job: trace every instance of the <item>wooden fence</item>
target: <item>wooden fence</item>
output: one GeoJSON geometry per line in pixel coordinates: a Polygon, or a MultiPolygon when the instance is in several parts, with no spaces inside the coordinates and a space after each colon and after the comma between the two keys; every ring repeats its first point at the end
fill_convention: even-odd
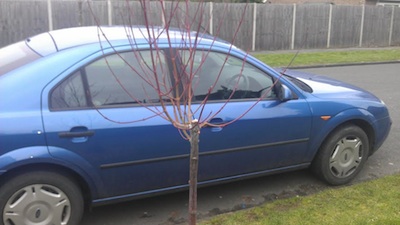
{"type": "MultiPolygon", "coordinates": [[[[204,7],[202,14],[191,20],[201,21],[202,26],[212,34],[228,41],[232,41],[239,23],[241,24],[233,43],[246,50],[256,51],[261,50],[274,50],[297,49],[362,47],[393,46],[400,46],[400,7],[364,6],[330,5],[315,5],[311,4],[293,5],[258,4],[229,4],[208,2],[202,5],[198,3],[190,3],[189,15],[195,15],[196,10],[200,7],[204,7]]],[[[144,24],[143,14],[138,1],[131,1],[128,8],[125,1],[105,0],[90,1],[90,8],[87,1],[77,0],[0,0],[0,47],[7,45],[33,35],[51,30],[79,26],[96,25],[96,19],[101,25],[144,24]]],[[[151,24],[163,26],[166,17],[162,15],[159,2],[153,0],[150,4],[151,12],[151,24]]],[[[181,12],[175,15],[173,24],[179,26],[179,15],[185,14],[181,12]]],[[[169,10],[176,2],[165,2],[165,8],[169,10]]]]}

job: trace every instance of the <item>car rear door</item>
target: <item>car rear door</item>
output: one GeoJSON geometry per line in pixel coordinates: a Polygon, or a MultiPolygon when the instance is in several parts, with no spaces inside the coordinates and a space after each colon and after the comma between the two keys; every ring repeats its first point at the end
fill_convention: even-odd
{"type": "MultiPolygon", "coordinates": [[[[177,130],[164,118],[160,117],[160,113],[163,109],[159,103],[158,93],[154,89],[155,82],[152,70],[147,67],[153,63],[144,61],[151,59],[150,51],[145,50],[136,53],[130,52],[121,53],[104,56],[101,54],[98,59],[79,67],[57,79],[46,88],[43,93],[43,118],[47,141],[52,155],[72,167],[86,168],[85,173],[90,174],[93,180],[96,176],[102,183],[102,190],[98,197],[145,193],[151,190],[163,189],[173,186],[187,184],[188,153],[189,143],[183,139],[177,130]]],[[[154,64],[162,84],[159,90],[167,93],[170,87],[168,68],[163,51],[157,51],[157,59],[154,64]]],[[[166,111],[172,106],[165,106],[166,111]]]]}

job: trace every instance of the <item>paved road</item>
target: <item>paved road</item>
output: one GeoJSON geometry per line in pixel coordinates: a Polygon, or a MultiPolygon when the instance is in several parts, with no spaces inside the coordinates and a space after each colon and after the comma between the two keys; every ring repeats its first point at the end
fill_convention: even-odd
{"type": "MultiPolygon", "coordinates": [[[[353,66],[306,69],[301,70],[319,74],[324,74],[357,85],[370,91],[383,99],[388,106],[393,120],[393,125],[391,133],[388,139],[378,152],[367,161],[364,169],[358,177],[355,182],[376,178],[386,175],[400,172],[400,150],[398,146],[400,138],[400,63],[396,64],[353,66]]],[[[306,170],[242,181],[207,188],[199,189],[199,218],[206,218],[219,213],[246,208],[276,199],[299,195],[305,195],[316,192],[329,187],[316,179],[306,170]]],[[[181,224],[185,221],[187,210],[187,192],[177,193],[119,204],[94,208],[92,212],[87,212],[81,225],[166,225],[181,224]]]]}

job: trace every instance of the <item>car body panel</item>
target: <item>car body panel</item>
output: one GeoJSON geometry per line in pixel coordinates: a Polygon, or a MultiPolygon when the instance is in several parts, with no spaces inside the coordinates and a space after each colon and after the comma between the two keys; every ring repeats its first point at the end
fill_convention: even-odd
{"type": "MultiPolygon", "coordinates": [[[[168,176],[183,171],[188,171],[188,162],[189,144],[169,122],[157,117],[138,122],[129,123],[129,121],[137,121],[154,116],[149,110],[142,107],[121,107],[106,109],[94,109],[59,111],[50,111],[48,101],[51,89],[77,68],[88,63],[114,49],[104,49],[104,51],[91,54],[86,58],[57,77],[43,90],[42,102],[44,123],[48,145],[71,151],[88,161],[95,173],[100,174],[102,181],[108,183],[105,187],[105,192],[100,194],[99,198],[106,198],[119,194],[129,194],[170,187],[186,186],[188,178],[186,174],[178,176],[168,176]],[[73,129],[94,131],[94,136],[79,138],[60,138],[58,133],[71,131],[73,129]],[[159,149],[158,142],[162,142],[166,149],[159,149]],[[143,137],[143,133],[153,134],[143,137]],[[110,117],[113,121],[106,119],[110,117]],[[144,175],[142,171],[147,171],[144,175]]],[[[199,171],[199,181],[209,181],[217,179],[297,164],[305,163],[303,155],[307,152],[310,129],[311,113],[306,100],[300,99],[292,102],[264,101],[259,103],[239,121],[216,132],[211,128],[204,128],[201,135],[201,154],[204,159],[199,171]],[[288,133],[287,126],[297,124],[288,133]],[[273,132],[267,130],[270,126],[275,127],[273,132]],[[293,154],[297,156],[292,159],[286,157],[293,154]],[[249,167],[248,163],[252,163],[253,167],[249,167]]],[[[217,117],[226,122],[245,114],[246,110],[236,110],[251,108],[255,102],[233,102],[224,109],[217,117]]],[[[218,111],[225,103],[210,103],[204,110],[205,114],[218,111]]],[[[130,46],[119,46],[118,51],[128,51],[130,46]]]]}
{"type": "MultiPolygon", "coordinates": [[[[4,174],[16,168],[35,164],[54,165],[71,171],[82,180],[89,189],[92,203],[99,204],[187,188],[189,161],[189,142],[183,138],[181,133],[166,120],[154,113],[161,108],[157,104],[146,107],[136,104],[101,107],[85,107],[73,109],[52,109],[49,97],[55,88],[73,74],[98,59],[111,54],[151,48],[142,34],[132,43],[126,37],[124,27],[100,29],[96,27],[68,29],[41,34],[26,41],[30,48],[42,57],[0,76],[0,96],[8,96],[0,98],[0,173],[4,174]],[[103,31],[111,36],[109,40],[101,39],[103,31]],[[82,37],[78,35],[86,30],[82,37]],[[72,37],[68,42],[65,37],[72,37]]],[[[367,91],[329,78],[286,70],[275,70],[239,49],[205,36],[196,43],[197,50],[216,52],[243,60],[277,82],[275,90],[284,85],[286,98],[256,99],[231,99],[227,105],[225,101],[210,101],[202,108],[194,102],[194,117],[202,121],[206,120],[216,126],[202,128],[200,138],[199,185],[206,185],[254,176],[308,167],[326,137],[340,125],[355,121],[367,124],[374,138],[371,153],[377,150],[389,134],[391,123],[389,113],[383,102],[367,91]],[[293,77],[309,87],[312,91],[305,90],[292,81],[293,77]],[[217,124],[234,122],[226,127],[217,124]]],[[[186,39],[187,34],[173,32],[172,44],[165,38],[157,39],[157,49],[187,49],[195,44],[186,39]]],[[[167,104],[166,109],[172,113],[173,107],[167,104]]]]}
{"type": "MultiPolygon", "coordinates": [[[[316,140],[324,140],[327,135],[340,124],[349,121],[359,120],[364,121],[371,126],[377,135],[371,150],[371,154],[379,148],[389,133],[392,122],[390,118],[388,109],[382,106],[383,102],[373,94],[361,88],[327,77],[296,71],[289,71],[284,74],[292,75],[303,81],[313,89],[313,93],[307,94],[307,98],[313,113],[315,121],[314,123],[318,128],[315,127],[317,137],[316,140]],[[326,125],[320,116],[330,116],[332,117],[326,125]]],[[[314,146],[320,146],[321,142],[316,142],[314,146]]]]}

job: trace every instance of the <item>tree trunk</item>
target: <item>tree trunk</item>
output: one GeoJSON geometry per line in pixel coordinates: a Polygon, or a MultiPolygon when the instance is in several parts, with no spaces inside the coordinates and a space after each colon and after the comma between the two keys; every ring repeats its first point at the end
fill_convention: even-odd
{"type": "Polygon", "coordinates": [[[199,147],[199,139],[200,129],[199,125],[196,121],[193,125],[193,127],[190,132],[190,142],[191,146],[190,155],[190,166],[189,189],[189,225],[196,225],[197,207],[197,177],[198,173],[199,147]]]}

